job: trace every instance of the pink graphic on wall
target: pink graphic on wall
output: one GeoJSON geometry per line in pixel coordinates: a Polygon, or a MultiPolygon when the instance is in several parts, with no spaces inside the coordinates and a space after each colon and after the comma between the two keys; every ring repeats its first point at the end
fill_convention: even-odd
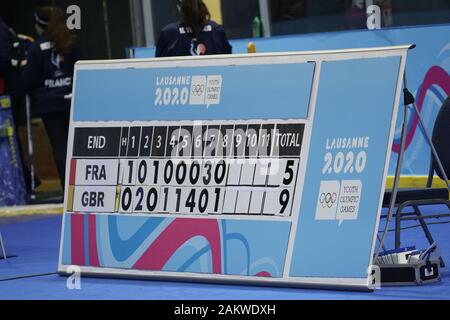
{"type": "MultiPolygon", "coordinates": [[[[434,66],[430,68],[426,74],[423,82],[418,93],[416,101],[419,111],[422,111],[423,106],[427,91],[433,86],[436,85],[440,87],[446,94],[448,97],[450,94],[450,77],[446,71],[442,68],[438,66],[434,66]]],[[[409,125],[408,123],[409,130],[407,134],[405,146],[405,151],[409,147],[412,141],[418,125],[419,121],[417,114],[414,114],[410,121],[412,121],[409,125]]],[[[400,151],[400,137],[394,141],[393,145],[392,150],[397,153],[400,151]]]]}
{"type": "Polygon", "coordinates": [[[192,238],[198,236],[203,236],[210,244],[212,259],[212,272],[216,274],[221,274],[221,245],[220,232],[217,220],[209,219],[182,219],[180,218],[173,221],[158,237],[148,248],[137,262],[133,265],[133,269],[150,270],[162,270],[164,266],[176,251],[186,242],[192,238]]]}

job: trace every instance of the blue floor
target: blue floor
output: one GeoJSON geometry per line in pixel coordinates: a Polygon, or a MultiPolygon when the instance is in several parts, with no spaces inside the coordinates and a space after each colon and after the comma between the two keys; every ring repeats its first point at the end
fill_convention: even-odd
{"type": "MultiPolygon", "coordinates": [[[[440,283],[419,286],[397,287],[384,287],[371,293],[283,288],[273,288],[263,287],[152,281],[91,278],[81,278],[81,290],[68,290],[66,286],[66,279],[55,274],[38,277],[4,281],[0,281],[0,299],[160,299],[215,299],[219,300],[236,299],[348,299],[450,299],[450,267],[441,270],[442,279],[440,283]]],[[[9,254],[15,254],[19,257],[6,260],[0,260],[0,280],[15,277],[33,274],[49,273],[56,272],[61,221],[61,216],[22,222],[4,224],[0,226],[9,254]]],[[[450,224],[437,224],[429,227],[446,261],[450,266],[450,224]]],[[[419,249],[427,246],[421,229],[415,228],[402,231],[402,245],[416,245],[419,249]]],[[[392,242],[391,233],[387,245],[390,246],[392,242]]]]}

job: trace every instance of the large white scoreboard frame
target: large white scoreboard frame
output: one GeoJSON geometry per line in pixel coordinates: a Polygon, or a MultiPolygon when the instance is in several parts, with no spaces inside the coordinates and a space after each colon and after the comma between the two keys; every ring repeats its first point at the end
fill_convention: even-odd
{"type": "MultiPolygon", "coordinates": [[[[232,55],[131,60],[103,61],[84,61],[77,63],[75,72],[66,170],[67,174],[65,190],[64,212],[58,272],[63,275],[72,272],[72,265],[78,265],[83,275],[216,282],[251,283],[270,285],[313,287],[321,286],[365,290],[372,286],[373,277],[369,271],[376,242],[382,202],[394,133],[408,46],[343,50],[243,55],[232,55]],[[282,269],[278,277],[244,274],[224,274],[224,272],[197,272],[166,270],[146,270],[138,268],[115,265],[105,266],[99,257],[98,266],[84,265],[69,259],[77,244],[69,243],[73,237],[74,230],[73,220],[77,219],[85,223],[84,230],[89,230],[92,220],[96,220],[95,250],[108,246],[99,234],[102,220],[116,214],[115,219],[124,219],[160,217],[162,215],[135,213],[131,215],[114,213],[74,212],[70,214],[68,209],[71,189],[70,182],[75,127],[101,127],[157,125],[165,120],[160,119],[110,120],[99,119],[76,120],[76,110],[79,106],[79,96],[80,72],[87,71],[144,69],[142,70],[176,70],[186,68],[204,70],[208,73],[209,68],[219,68],[219,71],[213,69],[212,74],[216,74],[223,69],[244,66],[274,66],[313,64],[313,68],[307,107],[307,116],[303,118],[283,118],[284,122],[304,123],[303,142],[300,158],[298,181],[298,191],[293,208],[299,209],[286,217],[256,216],[202,215],[171,214],[162,217],[181,221],[185,219],[216,220],[232,220],[236,223],[246,220],[252,229],[261,221],[262,232],[269,229],[262,227],[262,221],[270,225],[273,220],[290,222],[282,269]],[[301,215],[314,215],[314,211],[302,212],[303,203],[308,199],[315,203],[320,200],[312,199],[304,193],[312,184],[305,185],[311,163],[311,153],[316,152],[312,141],[315,124],[326,120],[317,119],[316,111],[323,67],[337,62],[352,63],[371,61],[381,61],[382,67],[384,59],[392,59],[391,67],[382,71],[390,73],[392,92],[388,96],[389,103],[380,107],[382,111],[388,113],[386,127],[382,140],[383,160],[377,172],[372,173],[378,178],[375,189],[376,206],[373,201],[369,209],[371,217],[364,225],[369,234],[368,247],[363,254],[366,268],[363,275],[358,271],[358,276],[341,275],[343,271],[332,271],[338,267],[331,265],[318,273],[309,271],[329,263],[318,261],[314,253],[310,253],[313,263],[298,274],[292,272],[305,257],[294,258],[296,251],[305,251],[303,245],[296,243],[307,240],[298,238],[297,232],[302,232],[301,215]],[[85,217],[78,219],[77,214],[85,217]]],[[[260,117],[244,118],[236,117],[227,119],[230,123],[234,120],[250,123],[269,123],[281,119],[260,117]]],[[[341,256],[350,255],[353,240],[344,239],[341,256]]],[[[372,92],[371,87],[367,86],[366,99],[386,94],[383,92],[372,92]]],[[[372,119],[355,118],[356,126],[364,127],[372,119]]],[[[346,180],[337,172],[333,179],[342,183],[355,180],[353,176],[346,180]]],[[[91,234],[84,234],[86,250],[91,250],[91,234]]],[[[317,252],[324,250],[322,244],[311,238],[310,246],[317,245],[317,252]]],[[[181,125],[191,123],[189,119],[165,119],[169,121],[178,121],[181,125]]],[[[311,223],[325,223],[322,218],[318,218],[316,213],[316,219],[308,220],[308,229],[311,223]]],[[[340,228],[342,223],[346,226],[345,218],[336,221],[332,228],[340,228]]],[[[373,76],[379,81],[383,81],[386,74],[368,75],[373,76]]],[[[225,90],[227,79],[224,75],[221,91],[225,90]]],[[[221,125],[222,119],[211,120],[211,123],[221,125]]],[[[367,177],[362,177],[361,181],[366,182],[363,189],[368,187],[367,177]]],[[[222,96],[222,102],[217,102],[218,107],[224,107],[220,104],[226,102],[222,96]]],[[[129,113],[133,114],[133,106],[128,106],[129,113]]],[[[348,256],[346,260],[352,265],[352,257],[348,256]]],[[[327,232],[321,229],[320,225],[315,232],[327,232]]],[[[337,133],[331,128],[330,137],[337,133]]],[[[149,101],[149,108],[153,108],[153,101],[149,101]]],[[[367,101],[360,101],[362,109],[367,101]]],[[[377,138],[371,135],[369,140],[373,141],[377,138]]],[[[324,108],[339,108],[339,105],[324,108]]],[[[361,209],[364,199],[358,205],[361,209]]],[[[123,95],[128,93],[125,86],[123,95]]],[[[266,81],[271,81],[268,73],[266,81]]],[[[209,106],[206,111],[217,106],[209,106]]],[[[331,241],[324,238],[324,243],[331,241]]],[[[359,83],[365,79],[357,79],[359,83]]],[[[96,95],[93,87],[92,95],[96,95]]],[[[238,96],[235,103],[239,104],[238,96]]],[[[220,234],[221,242],[224,235],[220,234]]],[[[322,153],[318,158],[324,158],[322,153]]]]}

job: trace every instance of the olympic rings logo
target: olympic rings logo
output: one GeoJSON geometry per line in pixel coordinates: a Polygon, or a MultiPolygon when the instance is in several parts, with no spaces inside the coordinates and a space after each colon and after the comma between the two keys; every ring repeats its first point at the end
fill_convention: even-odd
{"type": "Polygon", "coordinates": [[[322,193],[319,198],[319,201],[322,207],[323,208],[327,208],[325,207],[331,208],[336,201],[337,199],[337,194],[335,193],[322,193]]]}
{"type": "Polygon", "coordinates": [[[203,94],[205,87],[205,85],[201,84],[197,84],[199,85],[192,85],[192,94],[195,96],[201,96],[203,94]]]}

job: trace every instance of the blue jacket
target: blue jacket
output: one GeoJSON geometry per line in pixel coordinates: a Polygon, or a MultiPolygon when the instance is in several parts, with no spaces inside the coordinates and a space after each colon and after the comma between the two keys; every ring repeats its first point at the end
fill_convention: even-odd
{"type": "Polygon", "coordinates": [[[11,65],[11,48],[12,44],[11,33],[9,29],[0,17],[0,77],[4,76],[4,75],[6,71],[11,65]]]}
{"type": "Polygon", "coordinates": [[[166,26],[161,32],[159,39],[157,43],[155,57],[177,56],[184,56],[206,54],[206,55],[221,54],[229,54],[232,52],[232,48],[227,39],[226,35],[222,26],[213,21],[208,21],[202,32],[195,38],[189,27],[183,27],[180,22],[172,23],[166,26]]]}
{"type": "Polygon", "coordinates": [[[78,47],[74,45],[71,51],[63,57],[57,54],[50,42],[42,37],[38,39],[29,47],[27,57],[27,64],[23,72],[23,76],[26,86],[27,93],[30,95],[31,103],[31,109],[34,114],[40,114],[57,111],[68,110],[70,107],[70,100],[65,99],[64,96],[72,92],[72,86],[74,67],[75,62],[80,59],[80,53],[78,47]]]}

